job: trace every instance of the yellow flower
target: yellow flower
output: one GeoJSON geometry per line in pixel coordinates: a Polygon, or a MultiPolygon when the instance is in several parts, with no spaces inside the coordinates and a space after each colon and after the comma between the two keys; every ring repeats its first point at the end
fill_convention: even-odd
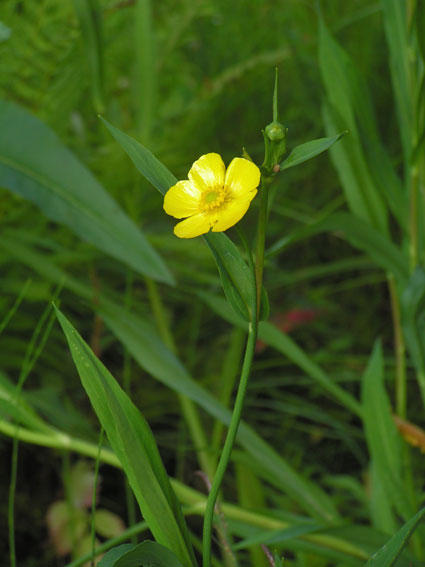
{"type": "Polygon", "coordinates": [[[188,174],[188,180],[179,181],[169,189],[164,198],[164,209],[166,213],[179,219],[186,218],[174,227],[174,233],[181,238],[192,238],[207,233],[211,228],[213,232],[222,232],[234,225],[242,218],[248,209],[251,201],[255,197],[260,179],[260,170],[255,164],[248,160],[241,158],[234,158],[226,170],[221,155],[214,153],[210,153],[200,157],[192,166],[188,174]]]}

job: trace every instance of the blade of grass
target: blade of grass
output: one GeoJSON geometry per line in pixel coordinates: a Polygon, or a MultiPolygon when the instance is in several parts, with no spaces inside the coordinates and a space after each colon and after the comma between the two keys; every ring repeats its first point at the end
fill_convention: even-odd
{"type": "Polygon", "coordinates": [[[425,352],[424,329],[425,278],[425,271],[418,267],[412,275],[401,296],[402,316],[402,326],[406,340],[406,344],[417,371],[417,379],[421,395],[423,405],[425,406],[425,352]]]}
{"type": "Polygon", "coordinates": [[[343,132],[331,137],[317,139],[302,144],[294,148],[289,155],[280,165],[280,169],[281,171],[300,164],[316,156],[330,148],[335,143],[343,137],[348,132],[343,132]]]}
{"type": "Polygon", "coordinates": [[[388,500],[402,517],[409,518],[412,514],[411,504],[406,496],[402,480],[401,469],[402,464],[401,439],[393,420],[390,404],[384,385],[384,365],[381,345],[378,341],[375,346],[368,365],[362,379],[362,387],[363,417],[365,432],[370,454],[373,460],[378,483],[382,486],[388,500]]]}
{"type": "Polygon", "coordinates": [[[387,41],[390,54],[390,65],[393,88],[395,95],[396,106],[404,158],[405,174],[408,170],[412,139],[412,123],[413,119],[412,102],[410,91],[411,78],[409,68],[409,62],[410,58],[407,25],[407,2],[401,2],[398,0],[381,0],[381,4],[387,41]]]}
{"type": "Polygon", "coordinates": [[[8,324],[18,309],[26,294],[31,284],[31,280],[29,278],[22,288],[15,301],[11,308],[8,311],[0,323],[0,335],[8,324]]]}
{"type": "Polygon", "coordinates": [[[104,56],[102,30],[102,13],[98,0],[74,0],[74,5],[79,21],[84,41],[89,80],[91,88],[93,104],[96,113],[103,113],[105,108],[104,99],[103,79],[104,73],[104,56]]]}
{"type": "Polygon", "coordinates": [[[173,277],[160,257],[137,227],[125,214],[94,177],[57,138],[53,131],[25,110],[9,102],[0,101],[0,184],[13,192],[35,203],[48,218],[67,226],[81,238],[89,242],[107,254],[127,264],[138,272],[153,278],[171,284],[175,283],[173,277]]]}
{"type": "Polygon", "coordinates": [[[406,545],[409,539],[425,516],[425,507],[418,512],[408,521],[404,525],[385,545],[370,558],[366,564],[366,567],[392,567],[400,555],[403,549],[406,545]]]}
{"type": "MultiPolygon", "coordinates": [[[[331,154],[343,182],[343,186],[348,202],[354,213],[365,219],[373,226],[385,234],[387,230],[387,212],[384,200],[373,183],[361,149],[352,98],[359,91],[351,61],[331,36],[323,20],[319,21],[319,64],[327,95],[327,102],[324,108],[325,120],[329,136],[347,128],[351,134],[340,144],[335,145],[331,150],[331,154]]],[[[359,104],[363,104],[362,99],[359,104]]]]}
{"type": "Polygon", "coordinates": [[[157,541],[173,550],[185,565],[196,565],[186,525],[162,462],[153,435],[143,417],[108,371],[92,352],[63,314],[56,307],[56,313],[66,337],[83,385],[113,448],[120,460],[134,491],[143,515],[157,541]]]}
{"type": "Polygon", "coordinates": [[[323,108],[329,133],[338,128],[341,124],[350,129],[350,136],[340,148],[334,148],[331,153],[341,178],[344,182],[347,198],[353,207],[353,211],[358,213],[356,202],[356,195],[360,197],[363,192],[365,202],[370,198],[373,205],[372,197],[374,193],[386,202],[402,227],[406,226],[408,209],[402,186],[389,157],[381,142],[372,102],[366,82],[356,68],[356,64],[340,46],[332,36],[322,20],[320,26],[319,56],[321,72],[326,89],[329,103],[323,108]]]}

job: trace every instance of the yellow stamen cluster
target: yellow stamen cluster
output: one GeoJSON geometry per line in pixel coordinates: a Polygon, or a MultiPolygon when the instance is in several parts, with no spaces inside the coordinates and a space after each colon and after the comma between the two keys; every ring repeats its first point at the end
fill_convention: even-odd
{"type": "Polygon", "coordinates": [[[225,203],[228,192],[226,187],[215,187],[214,189],[203,194],[201,200],[201,204],[200,208],[204,210],[205,212],[210,211],[215,211],[219,209],[225,203]]]}

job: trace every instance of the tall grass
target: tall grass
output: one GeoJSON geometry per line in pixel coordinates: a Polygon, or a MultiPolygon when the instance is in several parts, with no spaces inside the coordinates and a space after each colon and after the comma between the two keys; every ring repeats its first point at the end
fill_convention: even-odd
{"type": "MultiPolygon", "coordinates": [[[[186,175],[191,163],[204,152],[219,151],[227,163],[243,149],[259,164],[263,156],[262,130],[271,120],[272,67],[279,65],[279,119],[288,127],[288,160],[270,187],[263,282],[270,301],[270,318],[259,323],[257,346],[236,445],[219,494],[212,543],[214,565],[270,565],[262,544],[290,565],[418,565],[425,561],[423,517],[425,358],[423,335],[424,261],[424,8],[421,1],[342,2],[298,3],[201,1],[170,3],[42,0],[36,3],[4,0],[0,8],[0,256],[1,278],[0,347],[1,523],[0,553],[13,565],[64,564],[71,558],[57,558],[44,526],[47,509],[65,489],[57,452],[70,451],[73,459],[99,459],[103,487],[98,504],[126,518],[127,530],[100,543],[95,556],[127,541],[153,539],[174,552],[183,566],[201,562],[201,521],[231,416],[247,329],[243,316],[245,267],[256,239],[258,204],[254,204],[243,221],[245,248],[235,228],[226,232],[235,248],[218,239],[210,242],[219,265],[200,238],[184,242],[174,237],[159,194],[186,175]],[[84,386],[109,440],[98,450],[99,421],[90,408],[59,325],[52,325],[50,301],[60,297],[60,319],[84,386]],[[324,153],[293,168],[309,139],[334,137],[348,129],[348,133],[324,153]],[[124,145],[138,171],[117,142],[124,145]]],[[[91,559],[90,552],[67,563],[75,567],[91,559]]],[[[160,564],[174,559],[155,548],[160,564]]],[[[139,553],[154,553],[145,545],[139,553]]]]}

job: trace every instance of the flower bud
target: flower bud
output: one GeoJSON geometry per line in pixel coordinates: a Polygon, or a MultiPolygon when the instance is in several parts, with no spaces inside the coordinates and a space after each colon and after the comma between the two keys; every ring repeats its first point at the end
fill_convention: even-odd
{"type": "Polygon", "coordinates": [[[282,127],[284,126],[277,122],[273,122],[266,126],[265,131],[270,141],[277,142],[283,140],[286,136],[286,128],[282,127]]]}
{"type": "Polygon", "coordinates": [[[272,120],[274,121],[268,124],[263,132],[265,144],[265,157],[263,165],[264,170],[270,175],[276,174],[279,170],[279,164],[286,151],[286,138],[287,128],[276,120],[272,120]]]}

